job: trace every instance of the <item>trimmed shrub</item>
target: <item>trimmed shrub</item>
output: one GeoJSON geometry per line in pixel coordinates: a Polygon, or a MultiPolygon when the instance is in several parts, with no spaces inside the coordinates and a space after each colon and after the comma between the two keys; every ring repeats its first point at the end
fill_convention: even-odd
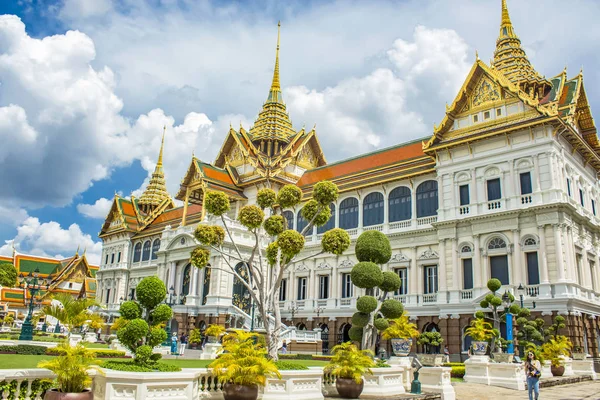
{"type": "Polygon", "coordinates": [[[401,280],[398,274],[394,272],[389,271],[385,271],[383,274],[383,280],[379,287],[382,291],[387,292],[391,292],[395,291],[399,289],[401,284],[401,280]]]}
{"type": "Polygon", "coordinates": [[[373,288],[378,286],[383,283],[383,274],[379,266],[371,262],[360,262],[354,266],[351,271],[351,280],[354,285],[360,288],[373,288]]]}
{"type": "Polygon", "coordinates": [[[357,300],[356,305],[356,307],[359,312],[366,313],[370,313],[376,310],[378,305],[377,299],[375,297],[371,296],[362,296],[357,300]]]}
{"type": "Polygon", "coordinates": [[[271,189],[267,188],[263,188],[258,191],[257,196],[257,205],[263,209],[270,208],[276,203],[277,199],[277,194],[271,189]]]}
{"type": "Polygon", "coordinates": [[[141,308],[137,302],[131,301],[125,301],[120,305],[119,312],[122,317],[128,320],[132,320],[134,319],[141,318],[141,314],[142,312],[141,308]]]}
{"type": "Polygon", "coordinates": [[[349,248],[350,244],[350,238],[346,230],[338,228],[334,228],[324,233],[321,244],[324,251],[330,253],[337,255],[340,255],[349,248]]]}
{"type": "Polygon", "coordinates": [[[313,186],[313,197],[316,201],[322,205],[326,206],[338,199],[339,194],[339,190],[337,186],[333,183],[329,181],[320,181],[313,186]]]}
{"type": "Polygon", "coordinates": [[[302,197],[302,191],[298,186],[289,184],[291,185],[286,185],[282,187],[279,191],[277,195],[277,201],[280,207],[285,208],[292,208],[300,202],[302,197]]]}
{"type": "Polygon", "coordinates": [[[329,220],[331,216],[331,209],[327,206],[322,206],[315,200],[311,200],[306,204],[305,204],[301,211],[303,217],[307,222],[313,221],[314,225],[319,226],[325,225],[329,220]]]}
{"type": "Polygon", "coordinates": [[[241,224],[249,229],[255,229],[261,226],[263,222],[264,218],[264,214],[263,210],[259,207],[254,205],[247,205],[240,208],[238,216],[238,220],[241,224]]]}
{"type": "Polygon", "coordinates": [[[136,292],[137,300],[143,308],[153,309],[165,299],[167,293],[165,285],[157,276],[148,276],[140,281],[136,288],[136,292]]]}
{"type": "Polygon", "coordinates": [[[190,261],[192,265],[198,268],[203,268],[207,266],[210,258],[210,252],[206,249],[198,247],[191,251],[190,261]]]}
{"type": "Polygon", "coordinates": [[[286,370],[306,370],[310,369],[306,366],[301,364],[288,361],[283,361],[279,360],[281,361],[276,361],[275,363],[279,371],[286,370]]]}
{"type": "Polygon", "coordinates": [[[491,278],[487,283],[487,285],[488,289],[492,292],[495,292],[499,290],[501,288],[502,284],[500,280],[495,278],[491,278]]]}
{"type": "Polygon", "coordinates": [[[362,328],[368,324],[370,316],[369,315],[369,314],[358,312],[352,316],[352,326],[356,326],[357,327],[362,328]]]}
{"type": "Polygon", "coordinates": [[[300,252],[304,246],[305,242],[304,236],[297,232],[292,230],[287,230],[279,235],[277,242],[283,254],[291,258],[300,252]]]}
{"type": "Polygon", "coordinates": [[[389,321],[385,318],[377,318],[376,320],[375,318],[374,324],[375,328],[379,331],[383,331],[389,327],[389,321]]]}
{"type": "Polygon", "coordinates": [[[230,202],[228,196],[222,192],[214,191],[208,190],[210,191],[206,191],[204,198],[203,205],[208,213],[213,215],[220,216],[226,213],[230,208],[230,202]]]}
{"type": "Polygon", "coordinates": [[[372,262],[376,264],[385,264],[391,259],[391,248],[389,240],[386,235],[378,231],[366,231],[361,234],[357,240],[355,248],[355,251],[357,259],[362,262],[372,262]]]}
{"type": "Polygon", "coordinates": [[[181,371],[181,368],[177,366],[160,362],[153,363],[151,366],[144,366],[137,364],[133,361],[118,361],[106,361],[101,364],[101,368],[130,372],[174,372],[181,371]]]}
{"type": "Polygon", "coordinates": [[[0,346],[0,352],[5,353],[9,353],[23,355],[44,355],[47,349],[45,346],[29,345],[20,344],[13,346],[0,346]]]}
{"type": "Polygon", "coordinates": [[[278,235],[283,232],[286,228],[287,220],[281,215],[272,215],[264,221],[263,226],[265,230],[269,235],[274,236],[278,235]]]}
{"type": "Polygon", "coordinates": [[[361,342],[363,335],[363,328],[355,327],[354,326],[349,329],[348,334],[349,337],[352,341],[357,342],[361,342]]]}
{"type": "Polygon", "coordinates": [[[393,299],[386,299],[382,304],[380,310],[384,317],[391,319],[395,319],[401,317],[404,311],[403,305],[400,301],[393,299]]]}
{"type": "Polygon", "coordinates": [[[156,325],[167,321],[172,318],[173,312],[171,308],[166,304],[159,304],[151,313],[151,321],[153,325],[156,325]]]}
{"type": "MultiPolygon", "coordinates": [[[[267,246],[266,251],[266,255],[268,263],[272,266],[276,265],[277,260],[278,250],[279,249],[277,241],[274,241],[267,246]]],[[[291,259],[291,257],[287,256],[282,252],[282,254],[281,261],[282,265],[287,264],[291,259]]]]}
{"type": "Polygon", "coordinates": [[[225,232],[224,228],[219,226],[213,225],[198,225],[194,233],[194,237],[202,244],[208,246],[219,246],[223,243],[225,236],[225,232]]]}

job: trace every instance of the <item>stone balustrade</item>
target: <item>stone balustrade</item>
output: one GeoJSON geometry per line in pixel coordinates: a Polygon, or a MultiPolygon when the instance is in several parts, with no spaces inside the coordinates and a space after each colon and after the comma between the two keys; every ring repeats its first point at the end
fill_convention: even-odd
{"type": "Polygon", "coordinates": [[[322,387],[323,375],[322,369],[318,368],[316,369],[293,371],[280,371],[281,375],[281,379],[268,379],[262,396],[262,400],[324,400],[322,387]]]}

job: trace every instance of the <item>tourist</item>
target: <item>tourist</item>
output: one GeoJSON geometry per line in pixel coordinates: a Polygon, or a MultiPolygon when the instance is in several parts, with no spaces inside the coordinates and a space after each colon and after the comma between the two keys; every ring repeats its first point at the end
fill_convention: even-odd
{"type": "Polygon", "coordinates": [[[529,400],[534,400],[532,393],[533,391],[535,394],[535,400],[538,400],[539,394],[539,379],[541,375],[541,366],[539,361],[535,358],[535,354],[530,351],[527,355],[527,359],[525,363],[525,369],[527,377],[527,381],[529,400]]]}
{"type": "Polygon", "coordinates": [[[285,341],[284,341],[281,349],[281,353],[283,354],[287,354],[287,345],[285,341]]]}
{"type": "Polygon", "coordinates": [[[444,349],[445,363],[449,363],[450,361],[450,354],[449,350],[448,345],[445,345],[444,349]]]}
{"type": "Polygon", "coordinates": [[[177,342],[178,342],[177,333],[175,332],[172,333],[171,344],[171,354],[173,355],[177,355],[177,347],[178,349],[177,342]]]}
{"type": "Polygon", "coordinates": [[[183,357],[184,353],[187,343],[187,334],[186,336],[183,332],[180,338],[179,355],[183,357]]]}

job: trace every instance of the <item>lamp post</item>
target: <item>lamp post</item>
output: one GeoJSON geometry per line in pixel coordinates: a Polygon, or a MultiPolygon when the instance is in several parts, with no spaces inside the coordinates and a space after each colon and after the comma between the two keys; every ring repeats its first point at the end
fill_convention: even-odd
{"type": "Polygon", "coordinates": [[[291,305],[288,308],[292,316],[292,322],[294,318],[296,313],[299,309],[299,308],[296,304],[296,303],[292,301],[291,305]]]}
{"type": "Polygon", "coordinates": [[[245,292],[244,296],[246,300],[250,300],[251,304],[251,325],[250,332],[254,332],[255,322],[255,304],[254,300],[251,296],[249,292],[245,292]]]}
{"type": "Polygon", "coordinates": [[[509,292],[506,290],[502,297],[503,304],[506,311],[505,315],[506,323],[506,334],[508,343],[507,352],[509,354],[514,354],[514,349],[512,341],[513,341],[513,320],[512,315],[510,312],[510,305],[511,305],[509,292]]]}
{"type": "Polygon", "coordinates": [[[318,307],[313,311],[317,314],[317,318],[319,318],[320,314],[324,311],[324,308],[322,307],[318,307]]]}
{"type": "MultiPolygon", "coordinates": [[[[170,307],[172,307],[176,302],[177,295],[175,294],[175,290],[173,286],[171,286],[167,295],[165,299],[164,303],[170,307]]],[[[172,316],[168,321],[166,325],[165,330],[167,334],[167,338],[166,339],[162,344],[164,346],[170,346],[171,328],[172,320],[172,316]]]]}
{"type": "Polygon", "coordinates": [[[521,282],[517,289],[520,299],[520,307],[523,308],[524,306],[524,299],[525,289],[521,282]]]}
{"type": "Polygon", "coordinates": [[[19,276],[21,280],[19,286],[24,289],[24,296],[26,291],[29,292],[30,298],[28,309],[28,314],[23,324],[19,338],[19,340],[27,340],[29,341],[33,339],[33,327],[31,322],[33,314],[35,296],[43,289],[47,289],[47,281],[43,280],[41,283],[38,279],[39,275],[39,270],[37,267],[34,272],[30,272],[27,277],[22,274],[19,276]]]}

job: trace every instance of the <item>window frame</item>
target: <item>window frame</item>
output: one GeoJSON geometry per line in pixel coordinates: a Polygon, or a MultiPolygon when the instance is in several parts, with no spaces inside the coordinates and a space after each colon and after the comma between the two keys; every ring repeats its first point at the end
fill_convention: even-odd
{"type": "Polygon", "coordinates": [[[438,265],[424,265],[423,267],[424,279],[423,284],[424,282],[423,293],[426,294],[432,294],[437,293],[439,288],[438,265]]]}
{"type": "Polygon", "coordinates": [[[393,222],[404,221],[412,219],[412,192],[410,188],[406,186],[398,186],[391,191],[388,196],[388,222],[392,223],[393,222]]]}
{"type": "Polygon", "coordinates": [[[350,273],[342,273],[342,289],[341,298],[347,299],[348,298],[352,298],[354,293],[353,286],[350,273]]]}
{"type": "Polygon", "coordinates": [[[306,277],[297,277],[297,300],[299,301],[303,301],[307,299],[307,282],[308,278],[306,277]]]}
{"type": "Polygon", "coordinates": [[[486,190],[487,200],[488,202],[493,201],[497,201],[501,199],[502,199],[502,189],[501,178],[499,177],[494,177],[496,178],[491,178],[486,180],[486,190]],[[496,183],[497,181],[498,187],[498,197],[494,197],[489,194],[494,193],[491,190],[490,183],[496,183]]]}
{"type": "Polygon", "coordinates": [[[330,276],[326,274],[322,275],[319,275],[319,299],[323,300],[325,299],[329,299],[329,294],[330,276]]]}
{"type": "Polygon", "coordinates": [[[470,195],[469,184],[462,184],[464,185],[459,185],[459,200],[460,206],[465,206],[470,205],[470,195]],[[467,198],[463,198],[463,195],[465,197],[467,198]],[[465,200],[467,201],[462,201],[465,200]]]}

